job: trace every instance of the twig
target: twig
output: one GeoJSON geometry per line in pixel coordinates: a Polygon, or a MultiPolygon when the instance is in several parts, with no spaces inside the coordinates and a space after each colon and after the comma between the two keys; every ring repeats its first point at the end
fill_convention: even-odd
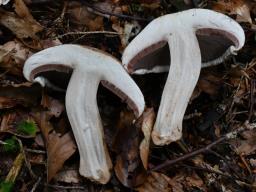
{"type": "Polygon", "coordinates": [[[187,165],[181,165],[187,168],[195,169],[199,170],[204,171],[218,175],[220,175],[233,180],[239,185],[242,185],[253,188],[254,189],[256,189],[256,185],[251,184],[247,183],[244,181],[238,179],[234,179],[232,176],[225,173],[223,173],[219,171],[214,170],[203,167],[199,167],[187,165]]]}
{"type": "Polygon", "coordinates": [[[165,161],[165,162],[151,169],[150,171],[158,171],[168,167],[181,161],[183,161],[197,155],[202,153],[207,152],[213,147],[222,142],[226,140],[232,139],[237,137],[237,134],[246,130],[251,130],[255,128],[256,128],[256,124],[250,124],[247,122],[245,122],[244,126],[239,128],[238,129],[228,133],[210,144],[204,147],[194,151],[186,154],[182,156],[175,159],[165,161]]]}
{"type": "Polygon", "coordinates": [[[116,17],[130,20],[144,21],[147,22],[151,21],[153,19],[147,19],[139,17],[132,16],[121,14],[119,14],[115,13],[106,11],[94,6],[95,5],[92,5],[84,0],[81,0],[82,4],[83,4],[88,7],[94,10],[95,11],[105,15],[116,16],[116,17]]]}
{"type": "Polygon", "coordinates": [[[109,31],[88,31],[86,32],[70,32],[57,36],[57,38],[61,38],[65,36],[72,35],[88,35],[97,34],[112,35],[121,35],[120,33],[109,31]]]}
{"type": "Polygon", "coordinates": [[[250,110],[249,114],[248,121],[250,121],[253,115],[254,101],[254,95],[256,82],[253,78],[250,82],[250,108],[249,112],[250,110]]]}
{"type": "Polygon", "coordinates": [[[46,154],[46,151],[40,150],[38,150],[26,148],[24,150],[27,152],[41,154],[46,154]]]}
{"type": "Polygon", "coordinates": [[[86,188],[82,186],[63,186],[57,185],[45,184],[46,187],[49,187],[57,189],[61,189],[65,190],[72,189],[79,189],[83,190],[86,188]]]}
{"type": "Polygon", "coordinates": [[[32,178],[36,178],[36,176],[32,170],[31,167],[31,165],[26,156],[26,154],[22,143],[20,139],[17,139],[18,143],[19,143],[20,147],[21,150],[20,150],[23,155],[23,159],[24,157],[25,164],[29,171],[30,175],[32,178]]]}
{"type": "Polygon", "coordinates": [[[211,153],[214,155],[223,160],[227,167],[228,167],[230,172],[231,172],[232,176],[234,176],[234,178],[240,178],[240,177],[237,171],[235,170],[237,169],[232,168],[228,162],[228,161],[225,157],[214,151],[210,149],[210,150],[207,151],[211,153]]]}
{"type": "Polygon", "coordinates": [[[35,192],[36,190],[36,189],[40,183],[40,182],[42,178],[40,176],[34,185],[30,192],[35,192]]]}

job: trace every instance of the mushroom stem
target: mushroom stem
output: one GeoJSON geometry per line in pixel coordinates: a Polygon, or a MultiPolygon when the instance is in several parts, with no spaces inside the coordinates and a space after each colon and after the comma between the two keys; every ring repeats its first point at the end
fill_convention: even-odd
{"type": "Polygon", "coordinates": [[[69,118],[78,147],[80,155],[80,174],[92,180],[97,181],[103,184],[107,183],[110,177],[110,169],[112,168],[112,164],[103,139],[103,128],[100,116],[97,105],[97,101],[96,97],[98,86],[100,82],[100,77],[97,75],[84,70],[87,69],[80,66],[74,70],[67,89],[66,96],[66,105],[68,118],[69,118]]]}
{"type": "Polygon", "coordinates": [[[175,33],[171,33],[168,37],[168,42],[170,50],[171,57],[171,61],[170,68],[168,76],[163,92],[160,106],[152,135],[152,138],[155,144],[160,145],[164,145],[180,139],[182,135],[182,122],[184,114],[190,98],[198,80],[201,68],[201,55],[199,45],[196,37],[195,32],[185,29],[175,33]]]}

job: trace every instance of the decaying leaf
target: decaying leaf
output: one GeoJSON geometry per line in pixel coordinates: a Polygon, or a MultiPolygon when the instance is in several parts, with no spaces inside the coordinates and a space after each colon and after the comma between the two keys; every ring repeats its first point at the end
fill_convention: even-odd
{"type": "Polygon", "coordinates": [[[212,96],[214,96],[218,94],[220,89],[221,85],[223,85],[223,82],[221,78],[216,75],[213,74],[213,73],[205,71],[206,72],[202,72],[198,81],[198,83],[197,85],[200,90],[212,96]]]}
{"type": "Polygon", "coordinates": [[[135,189],[138,190],[140,192],[177,192],[183,192],[183,188],[182,183],[177,182],[175,179],[171,179],[171,178],[163,174],[155,172],[152,172],[148,177],[145,183],[141,186],[135,189]]]}
{"type": "Polygon", "coordinates": [[[22,69],[23,71],[23,65],[25,61],[28,57],[31,52],[20,43],[21,42],[15,41],[10,41],[4,44],[5,45],[0,46],[0,67],[8,71],[8,73],[15,75],[22,76],[23,76],[22,69]]]}
{"type": "Polygon", "coordinates": [[[60,182],[71,183],[79,183],[81,180],[81,178],[79,174],[78,169],[70,169],[69,167],[69,169],[61,171],[55,176],[56,181],[60,182]]]}
{"type": "Polygon", "coordinates": [[[49,115],[52,115],[56,117],[59,117],[64,110],[65,109],[64,104],[60,102],[60,101],[53,98],[45,94],[44,93],[41,101],[41,105],[44,107],[49,109],[49,115]]]}
{"type": "Polygon", "coordinates": [[[16,100],[11,98],[3,97],[0,96],[0,109],[12,108],[13,107],[17,105],[17,101],[16,100]]]}
{"type": "Polygon", "coordinates": [[[144,167],[146,170],[148,166],[148,162],[149,150],[151,137],[151,133],[154,123],[156,114],[155,116],[155,114],[153,108],[149,108],[145,110],[141,118],[142,118],[142,125],[141,125],[144,136],[144,138],[141,143],[140,146],[140,156],[144,167]]]}
{"type": "Polygon", "coordinates": [[[47,163],[47,177],[48,183],[62,167],[64,163],[69,157],[73,155],[76,150],[76,145],[70,133],[67,133],[62,136],[61,136],[53,131],[53,132],[49,134],[47,146],[47,152],[48,156],[47,163]]]}
{"type": "Polygon", "coordinates": [[[248,22],[252,24],[252,20],[250,14],[250,9],[249,4],[247,0],[219,0],[213,5],[213,9],[220,12],[225,13],[236,15],[238,15],[237,16],[236,20],[239,22],[248,22]]]}
{"type": "Polygon", "coordinates": [[[138,34],[141,29],[141,27],[138,22],[134,21],[132,22],[126,22],[125,21],[124,26],[120,26],[120,23],[118,22],[114,23],[112,26],[113,29],[120,34],[120,38],[122,46],[122,50],[123,49],[128,45],[130,38],[131,38],[138,34]]]}
{"type": "Polygon", "coordinates": [[[13,107],[17,105],[26,106],[34,106],[39,103],[38,100],[40,99],[41,95],[41,89],[38,85],[34,85],[30,87],[25,86],[15,87],[10,86],[4,87],[0,87],[0,109],[13,107]]]}
{"type": "Polygon", "coordinates": [[[85,25],[88,27],[88,31],[93,31],[102,30],[103,24],[103,17],[99,16],[96,15],[91,12],[89,12],[87,7],[82,5],[78,2],[72,1],[68,4],[67,14],[69,15],[70,19],[71,22],[80,25],[85,25]]]}
{"type": "Polygon", "coordinates": [[[30,37],[37,40],[36,33],[42,31],[42,27],[39,23],[34,20],[28,9],[22,0],[16,0],[14,5],[17,15],[12,12],[5,11],[5,10],[1,8],[0,11],[0,24],[1,24],[9,29],[19,38],[26,38],[30,37]]]}
{"type": "Polygon", "coordinates": [[[256,150],[256,134],[255,130],[250,130],[252,131],[246,131],[242,134],[243,138],[241,139],[236,139],[230,142],[231,144],[234,148],[237,154],[242,155],[249,155],[255,152],[256,150]]]}
{"type": "Polygon", "coordinates": [[[139,185],[143,183],[146,178],[146,172],[142,164],[140,157],[139,150],[139,146],[141,141],[142,135],[140,128],[133,124],[134,115],[130,112],[122,112],[121,114],[120,121],[118,127],[118,131],[113,145],[118,155],[117,156],[116,163],[114,168],[116,176],[120,180],[122,184],[128,187],[134,187],[139,185]]]}

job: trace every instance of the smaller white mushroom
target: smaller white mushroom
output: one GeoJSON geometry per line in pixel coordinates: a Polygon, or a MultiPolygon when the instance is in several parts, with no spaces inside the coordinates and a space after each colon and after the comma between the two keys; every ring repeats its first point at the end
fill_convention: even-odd
{"type": "Polygon", "coordinates": [[[30,57],[26,62],[24,68],[24,76],[30,81],[39,82],[42,86],[46,85],[59,90],[67,89],[66,94],[66,108],[68,117],[77,143],[80,155],[80,174],[90,179],[105,184],[110,178],[110,171],[112,165],[103,137],[103,130],[100,115],[98,110],[96,96],[98,88],[100,82],[107,88],[120,97],[134,112],[137,118],[141,115],[144,109],[144,98],[140,90],[122,66],[121,63],[109,55],[96,49],[74,45],[62,45],[50,48],[39,52],[30,57]]]}
{"type": "Polygon", "coordinates": [[[244,33],[240,25],[230,18],[220,13],[204,9],[193,9],[160,17],[154,20],[146,26],[139,35],[136,36],[124,51],[122,59],[123,64],[131,74],[135,74],[156,73],[169,71],[168,77],[164,88],[156,120],[152,134],[152,138],[155,144],[160,145],[168,144],[179,139],[182,134],[182,120],[190,98],[198,79],[200,73],[201,67],[206,67],[219,64],[231,54],[235,54],[244,44],[245,38],[244,33]]]}

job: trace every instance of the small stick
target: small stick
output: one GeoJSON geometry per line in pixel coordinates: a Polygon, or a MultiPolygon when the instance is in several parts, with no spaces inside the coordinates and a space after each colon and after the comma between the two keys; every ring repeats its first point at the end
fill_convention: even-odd
{"type": "Polygon", "coordinates": [[[36,189],[40,183],[40,182],[42,178],[40,176],[34,185],[30,192],[35,192],[36,190],[36,189]]]}
{"type": "Polygon", "coordinates": [[[118,14],[111,12],[106,11],[94,6],[95,5],[92,5],[84,0],[80,1],[86,6],[96,11],[97,12],[98,12],[105,15],[115,16],[119,18],[127,19],[131,20],[144,21],[148,22],[152,20],[151,19],[147,19],[139,17],[131,16],[122,14],[118,14]]]}
{"type": "Polygon", "coordinates": [[[165,161],[165,162],[151,169],[150,171],[158,171],[168,167],[181,161],[183,161],[199,154],[206,152],[208,152],[211,148],[224,141],[227,140],[231,139],[236,138],[237,134],[242,132],[246,130],[251,130],[256,128],[256,124],[249,124],[247,120],[244,125],[236,130],[232,131],[221,137],[215,141],[208,145],[204,147],[186,154],[182,156],[175,159],[165,161]]]}
{"type": "Polygon", "coordinates": [[[121,35],[120,33],[109,31],[88,31],[84,32],[69,32],[62,35],[57,36],[57,38],[61,38],[65,36],[72,35],[86,35],[97,34],[112,35],[121,35]]]}

